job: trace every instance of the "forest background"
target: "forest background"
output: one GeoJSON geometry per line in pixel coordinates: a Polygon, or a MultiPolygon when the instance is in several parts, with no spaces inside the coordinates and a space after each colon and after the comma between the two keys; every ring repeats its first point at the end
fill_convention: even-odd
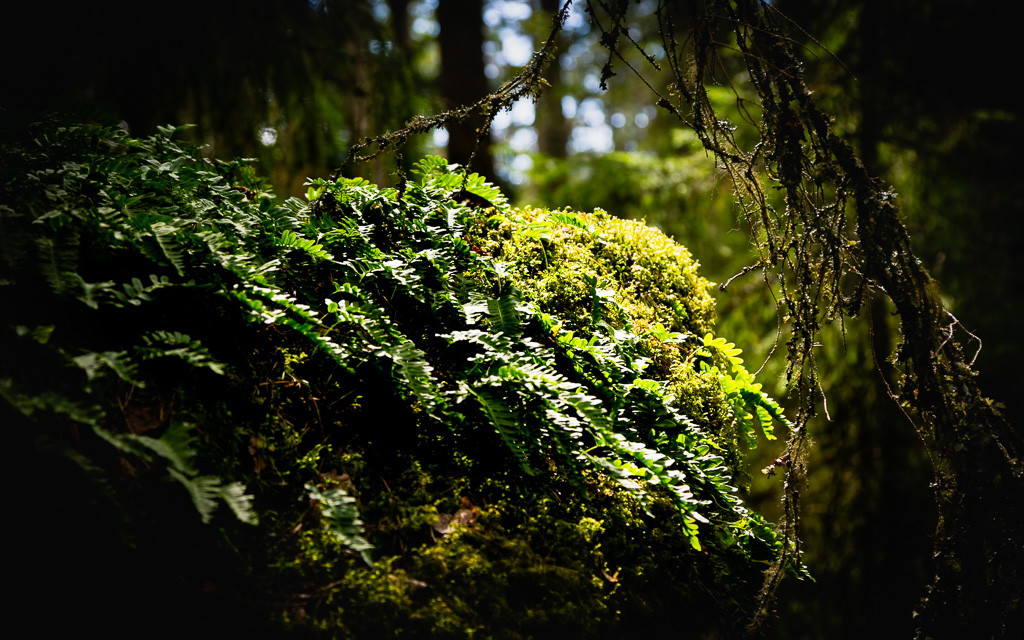
{"type": "MultiPolygon", "coordinates": [[[[133,3],[73,4],[58,9],[22,3],[3,8],[4,58],[8,63],[4,108],[67,109],[98,120],[123,122],[134,136],[149,135],[162,123],[196,123],[190,134],[214,157],[256,156],[279,196],[303,195],[306,178],[328,176],[341,166],[355,141],[399,128],[412,117],[474,102],[513,76],[548,33],[556,2],[325,0],[268,3],[218,2],[133,3]],[[9,36],[20,25],[39,25],[30,43],[9,36]]],[[[917,254],[940,283],[945,306],[981,341],[976,363],[982,391],[1005,405],[1012,423],[1018,413],[1020,296],[1015,294],[1014,258],[1024,200],[1016,155],[1023,137],[1018,108],[1006,87],[1015,70],[1010,22],[970,1],[926,2],[772,2],[793,21],[814,94],[871,171],[895,186],[917,254]]],[[[901,621],[891,636],[908,636],[913,624],[910,614],[932,575],[930,560],[936,515],[925,451],[885,387],[892,374],[885,360],[897,341],[891,307],[877,299],[868,320],[823,333],[816,357],[827,407],[810,426],[814,443],[803,513],[805,560],[816,582],[784,582],[779,599],[778,637],[856,637],[876,628],[880,621],[901,621]]],[[[600,207],[617,216],[644,218],[689,248],[700,261],[705,277],[723,283],[756,260],[730,185],[689,129],[655,106],[656,97],[620,63],[604,89],[600,72],[608,56],[582,2],[573,7],[546,78],[550,86],[536,104],[526,99],[495,118],[488,144],[476,149],[471,168],[498,181],[514,202],[586,210],[600,207]]],[[[782,398],[784,361],[781,335],[771,287],[755,270],[716,294],[721,331],[745,349],[745,359],[782,398]]],[[[386,184],[398,182],[399,166],[431,152],[465,164],[474,152],[477,121],[412,137],[400,158],[388,153],[371,162],[344,164],[343,172],[386,184]]],[[[753,462],[752,507],[771,517],[778,517],[778,482],[766,482],[757,471],[782,452],[768,446],[763,463],[753,462]]],[[[630,33],[658,59],[655,0],[643,0],[632,7],[630,33]]],[[[742,92],[748,79],[726,68],[711,96],[724,114],[736,107],[731,86],[742,92]]],[[[648,69],[643,75],[658,89],[669,80],[648,69]]]]}

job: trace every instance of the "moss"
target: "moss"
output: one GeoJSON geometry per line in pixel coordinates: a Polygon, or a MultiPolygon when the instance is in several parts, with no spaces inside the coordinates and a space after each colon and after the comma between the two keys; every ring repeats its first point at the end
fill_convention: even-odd
{"type": "Polygon", "coordinates": [[[701,371],[693,356],[703,336],[713,331],[714,305],[708,291],[712,284],[698,274],[699,264],[686,249],[640,221],[617,219],[600,210],[592,213],[526,208],[479,220],[467,230],[467,239],[482,251],[507,264],[508,283],[517,288],[524,299],[564,321],[562,328],[587,337],[594,331],[594,287],[611,290],[622,315],[609,317],[610,324],[627,327],[644,339],[641,347],[652,359],[645,376],[668,381],[668,398],[711,434],[728,434],[728,441],[735,440],[736,416],[725,396],[717,375],[701,371]]]}
{"type": "Polygon", "coordinates": [[[707,291],[712,284],[698,274],[698,263],[685,248],[671,241],[661,232],[638,221],[617,219],[600,210],[590,213],[527,208],[481,221],[467,230],[467,239],[486,253],[509,264],[507,272],[513,285],[519,289],[525,299],[558,316],[573,330],[589,333],[592,315],[591,284],[611,289],[632,323],[642,330],[660,323],[673,331],[701,336],[713,330],[714,316],[713,300],[707,291]]]}
{"type": "MultiPolygon", "coordinates": [[[[545,637],[601,638],[624,634],[671,631],[682,620],[692,630],[727,630],[731,616],[747,607],[759,581],[738,544],[708,540],[712,551],[694,552],[681,528],[678,511],[667,497],[659,497],[645,510],[630,493],[603,477],[588,474],[585,494],[562,493],[561,499],[495,480],[449,479],[450,486],[474,487],[477,494],[437,496],[434,480],[413,460],[405,471],[393,474],[391,491],[362,505],[368,526],[383,553],[372,569],[360,564],[351,552],[311,533],[301,539],[320,544],[300,545],[301,563],[332,576],[329,591],[290,610],[287,618],[332,637],[515,638],[545,637]],[[444,535],[436,529],[437,518],[396,518],[396,513],[425,513],[421,501],[431,499],[436,510],[459,507],[473,513],[444,535]]],[[[538,486],[564,486],[556,473],[538,482],[538,486]]],[[[353,478],[357,485],[373,485],[371,479],[353,478]]]]}

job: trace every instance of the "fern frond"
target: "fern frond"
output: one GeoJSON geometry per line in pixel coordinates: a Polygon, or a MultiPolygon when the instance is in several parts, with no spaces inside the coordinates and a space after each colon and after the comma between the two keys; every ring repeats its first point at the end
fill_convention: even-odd
{"type": "Polygon", "coordinates": [[[228,505],[234,516],[241,522],[252,525],[258,524],[258,519],[252,507],[252,496],[245,494],[245,486],[235,481],[224,486],[220,478],[213,476],[204,476],[190,477],[171,467],[168,471],[170,476],[179,482],[189,493],[194,505],[199,513],[203,523],[208,524],[211,520],[221,501],[228,505]]]}
{"type": "Polygon", "coordinates": [[[222,292],[227,297],[242,304],[247,310],[252,319],[262,324],[278,324],[286,326],[307,338],[317,349],[348,370],[352,353],[321,332],[325,330],[320,321],[312,316],[306,306],[298,304],[289,296],[278,290],[266,287],[252,286],[246,291],[238,289],[222,292]]]}
{"type": "Polygon", "coordinates": [[[503,193],[494,185],[478,174],[474,173],[467,177],[462,188],[466,191],[490,203],[500,210],[505,210],[509,208],[509,204],[507,199],[503,193]]]}
{"type": "Polygon", "coordinates": [[[497,299],[487,299],[487,311],[492,320],[491,325],[499,331],[511,337],[519,336],[522,332],[522,322],[517,307],[519,303],[518,291],[512,288],[497,299]]]}
{"type": "Polygon", "coordinates": [[[291,197],[286,200],[280,206],[290,212],[294,217],[299,218],[304,217],[308,215],[309,207],[308,203],[302,202],[299,198],[291,197]]]}
{"type": "Polygon", "coordinates": [[[162,222],[155,222],[149,227],[163,254],[175,269],[179,276],[184,276],[184,260],[181,246],[177,237],[178,229],[175,227],[162,222]]]}
{"type": "Polygon", "coordinates": [[[27,394],[17,389],[14,381],[10,378],[0,378],[0,396],[19,412],[30,418],[38,411],[46,411],[65,416],[78,423],[93,426],[98,425],[105,414],[99,405],[90,404],[67,397],[61,393],[53,391],[48,391],[36,394],[27,394]]]}
{"type": "Polygon", "coordinates": [[[436,174],[444,174],[448,172],[448,163],[446,159],[438,156],[429,155],[424,157],[413,165],[411,169],[412,173],[421,177],[421,185],[426,186],[428,178],[436,174]]]}
{"type": "Polygon", "coordinates": [[[77,280],[73,277],[77,275],[79,234],[75,231],[58,234],[58,238],[42,237],[37,237],[36,242],[40,263],[40,270],[46,279],[54,293],[61,294],[75,287],[77,280]]]}
{"type": "Polygon", "coordinates": [[[224,485],[220,478],[211,475],[197,476],[190,462],[196,453],[195,440],[191,433],[193,425],[175,420],[160,439],[138,434],[115,434],[97,426],[92,429],[96,434],[123,452],[132,454],[151,462],[159,460],[167,464],[167,474],[182,485],[188,492],[203,522],[210,522],[220,500],[224,501],[240,521],[250,524],[257,524],[258,520],[252,508],[252,496],[246,495],[244,485],[235,482],[224,485]]]}
{"type": "Polygon", "coordinates": [[[180,483],[188,492],[204,524],[209,523],[218,505],[216,501],[222,489],[220,479],[213,476],[190,477],[172,467],[168,469],[169,475],[180,483]]]}
{"type": "Polygon", "coordinates": [[[286,230],[280,237],[278,242],[279,246],[286,246],[302,250],[312,256],[325,260],[334,260],[333,256],[329,253],[323,250],[323,246],[315,241],[305,238],[299,237],[294,231],[286,230]]]}
{"type": "Polygon", "coordinates": [[[510,352],[513,348],[513,341],[506,335],[500,333],[496,334],[476,329],[461,331],[456,331],[449,334],[443,334],[438,337],[449,338],[453,342],[468,342],[483,347],[488,357],[493,357],[497,354],[510,352]]]}
{"type": "Polygon", "coordinates": [[[258,517],[253,507],[253,496],[245,493],[246,489],[245,485],[239,482],[231,482],[221,488],[219,496],[231,510],[237,519],[244,523],[257,526],[259,522],[258,517]]]}
{"type": "Polygon", "coordinates": [[[603,431],[611,430],[611,422],[607,413],[604,408],[600,399],[581,393],[574,393],[560,395],[561,400],[578,411],[584,417],[585,417],[593,429],[603,431]]]}
{"type": "Polygon", "coordinates": [[[29,254],[33,241],[31,234],[25,228],[26,216],[18,213],[8,205],[0,205],[0,258],[12,271],[25,263],[29,254]]]}
{"type": "Polygon", "coordinates": [[[427,363],[424,353],[416,347],[412,341],[407,340],[392,350],[391,354],[404,382],[430,413],[437,403],[438,392],[431,378],[432,367],[427,363]]]}
{"type": "Polygon", "coordinates": [[[223,364],[212,357],[207,349],[198,341],[183,333],[167,331],[152,331],[142,335],[145,346],[135,348],[143,359],[151,359],[161,357],[178,357],[196,368],[206,368],[215,373],[221,375],[225,373],[223,364]]]}
{"type": "Polygon", "coordinates": [[[116,287],[111,287],[108,292],[113,306],[122,307],[126,304],[134,306],[138,306],[153,299],[151,295],[154,291],[167,287],[174,286],[167,276],[158,276],[150,274],[150,285],[144,285],[139,278],[133,277],[130,282],[121,283],[122,291],[118,291],[116,287]]]}
{"type": "Polygon", "coordinates": [[[527,445],[529,441],[528,435],[518,419],[508,408],[503,401],[484,389],[474,389],[467,384],[460,383],[462,392],[473,396],[490,423],[518,462],[524,473],[531,476],[536,473],[529,463],[527,445]]]}
{"type": "Polygon", "coordinates": [[[119,378],[140,387],[145,387],[144,382],[137,379],[137,364],[125,356],[128,352],[114,352],[110,351],[102,352],[89,352],[72,358],[73,362],[85,372],[88,382],[102,376],[103,369],[108,368],[116,373],[119,378]]]}
{"type": "Polygon", "coordinates": [[[325,528],[339,539],[348,548],[359,553],[368,566],[373,566],[373,562],[369,553],[374,547],[364,537],[365,531],[355,499],[339,488],[328,490],[322,490],[311,484],[306,484],[305,488],[309,499],[318,504],[321,518],[325,528]]]}
{"type": "Polygon", "coordinates": [[[560,224],[576,227],[588,231],[590,230],[589,225],[579,218],[576,213],[569,211],[553,211],[548,214],[549,219],[560,224]]]}
{"type": "Polygon", "coordinates": [[[196,441],[192,434],[193,425],[183,421],[173,421],[158,441],[160,445],[160,455],[170,462],[172,467],[184,473],[195,474],[190,462],[196,453],[194,445],[196,441]]]}

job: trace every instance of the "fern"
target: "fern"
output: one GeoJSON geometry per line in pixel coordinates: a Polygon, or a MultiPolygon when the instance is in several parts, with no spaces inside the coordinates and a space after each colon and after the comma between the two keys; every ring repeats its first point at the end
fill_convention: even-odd
{"type": "Polygon", "coordinates": [[[160,222],[154,222],[150,228],[163,254],[174,268],[179,276],[183,276],[185,272],[185,268],[182,248],[177,237],[177,230],[174,226],[160,222]]]}
{"type": "Polygon", "coordinates": [[[707,356],[715,355],[728,369],[729,373],[721,373],[718,367],[702,360],[701,365],[702,370],[717,373],[724,393],[739,418],[741,431],[749,448],[757,447],[757,439],[751,415],[756,416],[762,433],[768,441],[776,439],[773,433],[773,421],[777,421],[788,428],[793,428],[777,403],[761,390],[762,384],[754,382],[753,376],[743,367],[743,361],[739,356],[740,350],[723,338],[713,338],[710,333],[703,338],[704,347],[696,354],[707,356]]]}
{"type": "Polygon", "coordinates": [[[345,491],[339,488],[328,490],[322,490],[311,484],[306,484],[305,488],[309,499],[315,502],[319,507],[320,515],[326,529],[338,538],[345,546],[359,554],[368,566],[373,566],[373,562],[369,552],[374,548],[365,538],[364,527],[354,498],[347,495],[345,491]]]}
{"type": "Polygon", "coordinates": [[[628,323],[628,318],[622,308],[615,300],[615,290],[608,288],[611,282],[605,278],[599,282],[597,276],[592,276],[589,280],[591,304],[591,329],[601,328],[610,336],[615,336],[615,329],[609,321],[622,325],[628,323]]]}
{"type": "Polygon", "coordinates": [[[518,310],[519,299],[517,290],[511,289],[495,299],[487,299],[486,303],[488,315],[491,319],[492,326],[499,331],[513,338],[519,336],[522,330],[522,324],[518,310]]]}
{"type": "MultiPolygon", "coordinates": [[[[10,271],[23,268],[29,256],[29,248],[32,243],[32,237],[26,228],[27,216],[20,214],[8,205],[0,205],[0,257],[10,271]]],[[[10,282],[3,282],[4,285],[10,282]]]]}
{"type": "Polygon", "coordinates": [[[299,249],[317,258],[324,260],[334,260],[333,256],[329,253],[323,250],[323,246],[315,241],[297,236],[293,230],[286,230],[281,236],[279,241],[281,246],[285,246],[299,249]]]}
{"type": "Polygon", "coordinates": [[[87,352],[71,359],[72,361],[86,373],[88,384],[95,379],[102,377],[105,369],[110,369],[122,380],[143,388],[146,384],[138,378],[138,366],[136,362],[129,358],[127,352],[123,351],[119,352],[107,351],[103,352],[87,352]]]}
{"type": "Polygon", "coordinates": [[[55,391],[45,391],[37,393],[27,392],[19,387],[15,380],[8,377],[0,378],[0,396],[14,409],[26,417],[31,418],[39,414],[48,413],[65,416],[76,423],[87,425],[98,425],[104,414],[103,408],[89,400],[80,400],[68,397],[63,393],[55,391]]]}
{"type": "Polygon", "coordinates": [[[430,414],[437,403],[438,394],[437,390],[432,382],[430,374],[433,368],[426,362],[423,352],[418,349],[412,341],[406,340],[391,351],[391,354],[404,382],[430,414]]]}
{"type": "Polygon", "coordinates": [[[227,504],[237,519],[248,524],[258,524],[258,519],[252,508],[252,497],[245,494],[245,486],[239,483],[222,484],[222,480],[214,476],[197,476],[191,462],[196,454],[194,437],[191,432],[193,426],[183,422],[172,422],[162,437],[158,439],[143,435],[129,434],[115,434],[98,426],[93,427],[94,432],[119,450],[152,462],[160,460],[167,464],[166,473],[187,490],[203,523],[209,523],[219,504],[218,500],[227,504]]]}
{"type": "Polygon", "coordinates": [[[40,260],[40,271],[49,284],[52,291],[57,294],[62,294],[73,289],[76,282],[74,278],[78,265],[78,254],[79,236],[77,232],[72,231],[60,233],[57,238],[45,237],[39,237],[35,239],[40,260]]]}
{"type": "MultiPolygon", "coordinates": [[[[125,464],[182,487],[203,522],[212,522],[225,504],[236,520],[256,525],[256,508],[272,508],[259,539],[295,540],[288,532],[302,517],[284,508],[301,485],[327,534],[370,564],[371,545],[355,499],[340,488],[322,487],[327,469],[344,467],[356,486],[373,486],[377,480],[345,457],[370,442],[403,459],[441,452],[431,474],[479,458],[501,463],[503,478],[526,480],[523,496],[552,482],[580,492],[567,498],[583,505],[595,474],[610,480],[648,509],[659,495],[674,501],[691,547],[717,553],[707,534],[729,528],[770,549],[777,537],[736,498],[731,467],[718,443],[668,401],[668,381],[644,378],[659,348],[700,354],[748,434],[786,418],[744,368],[733,345],[708,336],[700,346],[692,335],[670,332],[656,321],[634,330],[610,280],[592,275],[581,293],[585,310],[574,335],[552,311],[543,314],[510,284],[519,265],[492,258],[498,252],[473,234],[481,229],[529,237],[545,245],[594,236],[587,216],[566,211],[548,213],[518,227],[503,195],[482,177],[434,156],[414,164],[419,180],[398,190],[377,188],[363,179],[311,180],[306,198],[277,204],[256,184],[247,163],[212,163],[171,139],[173,127],[150,139],[135,142],[114,128],[101,134],[133,150],[123,155],[96,149],[94,128],[45,133],[77,152],[57,166],[48,158],[0,189],[36,204],[0,203],[0,302],[33,299],[24,287],[46,282],[50,288],[37,310],[0,304],[0,319],[18,357],[0,361],[0,394],[26,434],[34,428],[53,435],[114,484],[125,464]],[[416,427],[381,436],[369,417],[400,410],[416,427]],[[50,369],[26,381],[18,367],[25,354],[50,369]],[[463,446],[481,434],[498,455],[463,446]],[[239,469],[252,470],[249,482],[260,503],[236,480],[239,469]],[[160,416],[140,427],[133,414],[157,409],[160,416]],[[204,309],[182,309],[182,300],[212,300],[204,309]],[[176,361],[186,373],[170,376],[162,364],[176,361]],[[187,375],[202,371],[204,388],[200,393],[187,375]],[[347,450],[327,458],[327,446],[340,444],[347,450]],[[232,187],[240,182],[252,189],[244,195],[232,187]],[[68,309],[80,327],[68,329],[68,309]],[[208,312],[208,323],[187,317],[208,312]],[[402,407],[380,407],[380,397],[402,407]],[[381,394],[367,380],[390,388],[381,394]]],[[[227,525],[219,531],[229,546],[247,538],[227,525]]],[[[154,516],[154,530],[175,525],[154,516]]],[[[117,486],[132,501],[147,497],[117,486]]]]}
{"type": "Polygon", "coordinates": [[[529,462],[528,446],[530,439],[515,415],[506,405],[503,401],[485,389],[475,389],[464,383],[459,385],[462,393],[470,395],[476,400],[480,408],[501,439],[512,453],[525,474],[532,476],[536,473],[529,462]]]}
{"type": "Polygon", "coordinates": [[[150,359],[164,357],[173,357],[178,358],[197,368],[205,368],[221,376],[225,373],[223,364],[214,359],[200,342],[192,339],[187,335],[179,332],[159,331],[147,332],[142,337],[145,346],[137,347],[137,353],[144,359],[150,359]]]}
{"type": "Polygon", "coordinates": [[[413,173],[421,177],[420,186],[425,194],[436,197],[441,194],[459,199],[467,194],[476,202],[504,210],[509,208],[508,200],[501,191],[482,176],[475,173],[466,174],[466,170],[456,165],[449,165],[445,159],[435,156],[427,156],[413,165],[413,173]]]}
{"type": "Polygon", "coordinates": [[[89,298],[96,301],[108,301],[114,306],[121,307],[125,305],[138,306],[154,299],[152,294],[156,291],[173,285],[166,276],[149,275],[150,284],[146,285],[137,277],[132,277],[130,281],[121,283],[121,292],[117,288],[116,283],[111,282],[100,285],[90,285],[98,289],[101,295],[89,292],[89,298]]]}
{"type": "Polygon", "coordinates": [[[434,175],[443,175],[448,173],[450,169],[447,160],[441,157],[428,155],[415,163],[412,168],[413,173],[420,176],[422,185],[426,186],[428,179],[434,175]]]}
{"type": "Polygon", "coordinates": [[[507,199],[497,187],[490,183],[482,176],[472,173],[467,176],[462,186],[463,190],[474,195],[492,205],[499,210],[503,210],[508,209],[509,205],[507,199]]]}
{"type": "Polygon", "coordinates": [[[220,502],[227,504],[236,518],[240,521],[252,525],[258,525],[258,518],[252,508],[252,497],[244,493],[245,487],[239,483],[230,483],[224,486],[219,478],[212,476],[190,477],[174,468],[168,470],[170,476],[179,482],[188,492],[204,524],[209,523],[220,502]]]}
{"type": "Polygon", "coordinates": [[[572,226],[586,231],[590,231],[590,227],[587,223],[580,219],[578,215],[570,211],[554,211],[549,214],[548,219],[562,225],[572,226]]]}
{"type": "Polygon", "coordinates": [[[245,485],[239,482],[232,482],[221,487],[218,496],[229,508],[237,519],[241,522],[255,526],[259,524],[259,520],[254,508],[254,500],[253,496],[245,493],[247,489],[245,485]]]}

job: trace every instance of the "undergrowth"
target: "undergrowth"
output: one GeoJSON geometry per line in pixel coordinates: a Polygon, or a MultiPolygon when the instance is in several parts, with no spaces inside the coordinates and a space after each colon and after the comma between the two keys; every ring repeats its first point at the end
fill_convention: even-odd
{"type": "Polygon", "coordinates": [[[741,502],[742,450],[789,423],[745,369],[734,345],[714,336],[712,302],[689,254],[654,230],[599,213],[512,209],[493,186],[433,156],[421,160],[401,192],[349,178],[310,181],[307,200],[274,201],[246,161],[213,162],[174,141],[173,127],[147,139],[131,139],[118,129],[48,120],[3,127],[0,201],[0,407],[13,448],[21,547],[37,564],[18,573],[25,607],[41,608],[54,594],[53,574],[84,595],[76,601],[79,625],[128,630],[170,613],[168,630],[273,629],[334,637],[532,637],[561,632],[578,638],[645,631],[730,632],[741,627],[754,605],[763,570],[781,551],[781,537],[741,502]],[[121,587],[89,587],[100,573],[121,587]]]}

